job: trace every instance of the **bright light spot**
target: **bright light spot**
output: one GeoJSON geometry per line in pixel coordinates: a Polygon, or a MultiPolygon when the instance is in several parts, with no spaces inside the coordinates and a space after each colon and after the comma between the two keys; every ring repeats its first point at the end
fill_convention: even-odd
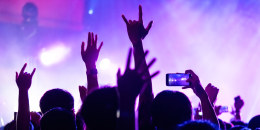
{"type": "Polygon", "coordinates": [[[93,10],[91,9],[87,12],[91,15],[93,14],[93,10]]]}
{"type": "Polygon", "coordinates": [[[181,78],[182,81],[186,81],[188,79],[184,77],[185,78],[181,78]]]}
{"type": "Polygon", "coordinates": [[[103,58],[105,59],[102,59],[99,65],[101,70],[107,70],[111,67],[111,63],[109,59],[107,58],[103,58]]]}
{"type": "Polygon", "coordinates": [[[4,126],[5,125],[4,122],[3,118],[1,116],[1,125],[4,126]]]}
{"type": "Polygon", "coordinates": [[[70,52],[70,48],[63,46],[65,45],[60,44],[60,45],[55,46],[49,49],[43,49],[40,55],[40,59],[43,65],[49,66],[60,62],[64,60],[69,53],[70,52]]]}
{"type": "Polygon", "coordinates": [[[120,118],[120,110],[117,110],[116,113],[116,117],[119,118],[120,118]]]}

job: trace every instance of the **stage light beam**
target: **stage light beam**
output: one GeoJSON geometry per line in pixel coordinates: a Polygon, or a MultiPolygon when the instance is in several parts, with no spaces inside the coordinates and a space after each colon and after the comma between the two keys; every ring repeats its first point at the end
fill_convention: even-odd
{"type": "Polygon", "coordinates": [[[70,48],[67,47],[63,45],[59,45],[55,46],[49,49],[43,49],[40,55],[40,59],[42,64],[46,66],[50,66],[58,63],[62,61],[66,58],[70,51],[70,48]]]}

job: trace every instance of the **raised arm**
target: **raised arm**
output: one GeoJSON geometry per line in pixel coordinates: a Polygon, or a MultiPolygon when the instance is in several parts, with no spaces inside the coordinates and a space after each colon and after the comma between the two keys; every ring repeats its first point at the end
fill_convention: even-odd
{"type": "Polygon", "coordinates": [[[99,54],[100,51],[103,44],[103,42],[102,41],[100,45],[97,49],[97,35],[94,36],[94,34],[89,32],[88,35],[88,41],[86,51],[85,48],[85,44],[86,43],[82,42],[81,49],[81,55],[86,67],[87,71],[86,70],[87,77],[87,81],[88,85],[87,86],[88,90],[88,94],[90,93],[99,87],[98,83],[97,74],[96,62],[98,58],[99,54]]]}
{"type": "MultiPolygon", "coordinates": [[[[190,82],[190,86],[183,87],[184,89],[187,88],[191,88],[193,91],[199,98],[201,102],[203,116],[202,116],[204,120],[208,120],[212,122],[213,123],[217,124],[219,127],[219,123],[213,107],[206,92],[201,85],[199,78],[192,70],[186,70],[185,72],[186,74],[190,74],[192,76],[186,81],[190,82]]],[[[211,85],[210,83],[209,85],[211,85]]]]}
{"type": "Polygon", "coordinates": [[[123,75],[120,74],[120,68],[117,74],[117,79],[119,96],[120,112],[120,114],[118,122],[118,130],[134,130],[135,128],[135,114],[134,110],[135,102],[136,98],[142,89],[146,89],[144,88],[146,85],[148,80],[154,76],[158,74],[158,72],[157,72],[150,77],[146,78],[144,76],[145,70],[142,69],[139,64],[134,70],[130,70],[131,57],[131,53],[132,53],[131,49],[130,49],[127,61],[126,69],[123,75]]]}
{"type": "Polygon", "coordinates": [[[24,71],[27,65],[26,62],[18,75],[17,71],[16,74],[16,82],[19,90],[18,105],[18,111],[16,125],[16,129],[19,130],[29,130],[30,128],[30,115],[29,102],[28,91],[31,85],[33,75],[34,75],[36,69],[34,68],[31,74],[24,71]]]}
{"type": "Polygon", "coordinates": [[[244,105],[244,101],[242,100],[240,96],[236,96],[238,97],[235,97],[235,104],[234,102],[235,110],[235,120],[237,121],[241,121],[241,118],[240,113],[241,109],[244,105]]]}
{"type": "MultiPolygon", "coordinates": [[[[153,21],[150,21],[150,22],[146,28],[144,28],[142,16],[142,8],[143,7],[139,6],[139,19],[138,21],[134,20],[127,20],[123,14],[122,17],[126,24],[127,28],[128,35],[131,42],[133,46],[134,50],[134,54],[135,66],[140,65],[141,65],[141,68],[148,68],[147,65],[145,58],[145,55],[149,52],[145,53],[144,51],[142,41],[145,38],[149,31],[152,25],[153,21]]],[[[152,84],[151,80],[149,80],[146,89],[140,94],[139,101],[139,110],[138,108],[139,116],[139,130],[144,130],[151,129],[152,125],[151,124],[151,116],[150,109],[153,98],[154,98],[152,90],[152,84]]],[[[150,74],[148,69],[146,69],[144,75],[146,77],[150,77],[150,74]]]]}

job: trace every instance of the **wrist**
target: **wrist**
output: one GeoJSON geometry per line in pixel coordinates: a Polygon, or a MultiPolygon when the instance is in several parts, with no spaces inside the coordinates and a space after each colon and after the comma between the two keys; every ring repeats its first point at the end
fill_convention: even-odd
{"type": "Polygon", "coordinates": [[[94,67],[90,69],[87,69],[86,74],[89,75],[97,75],[98,73],[97,69],[95,68],[97,67],[94,67]]]}
{"type": "Polygon", "coordinates": [[[28,90],[30,89],[19,89],[19,93],[28,93],[28,90]]]}
{"type": "Polygon", "coordinates": [[[94,63],[92,64],[85,64],[87,70],[96,69],[96,64],[94,63]]]}
{"type": "Polygon", "coordinates": [[[235,110],[235,113],[238,114],[240,113],[240,110],[235,110]]]}
{"type": "Polygon", "coordinates": [[[200,95],[199,98],[201,101],[202,102],[208,102],[212,105],[207,94],[205,93],[204,93],[200,95]]]}
{"type": "Polygon", "coordinates": [[[133,47],[136,48],[142,48],[143,47],[141,38],[140,40],[132,41],[133,47]]]}

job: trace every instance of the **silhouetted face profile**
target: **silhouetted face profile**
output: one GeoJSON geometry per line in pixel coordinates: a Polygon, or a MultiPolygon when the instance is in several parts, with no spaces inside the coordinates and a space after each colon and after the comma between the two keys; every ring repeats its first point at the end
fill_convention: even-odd
{"type": "Polygon", "coordinates": [[[184,122],[185,121],[191,120],[192,112],[192,107],[190,102],[187,96],[184,94],[180,92],[174,91],[165,90],[165,91],[160,92],[155,98],[152,104],[152,111],[151,109],[152,115],[152,119],[153,123],[157,128],[164,129],[172,129],[176,128],[177,125],[184,122]]]}
{"type": "Polygon", "coordinates": [[[116,113],[118,109],[118,99],[117,95],[116,88],[104,88],[96,90],[87,96],[83,103],[81,107],[80,113],[85,122],[88,129],[91,130],[112,130],[116,129],[116,122],[117,120],[116,113]]]}

